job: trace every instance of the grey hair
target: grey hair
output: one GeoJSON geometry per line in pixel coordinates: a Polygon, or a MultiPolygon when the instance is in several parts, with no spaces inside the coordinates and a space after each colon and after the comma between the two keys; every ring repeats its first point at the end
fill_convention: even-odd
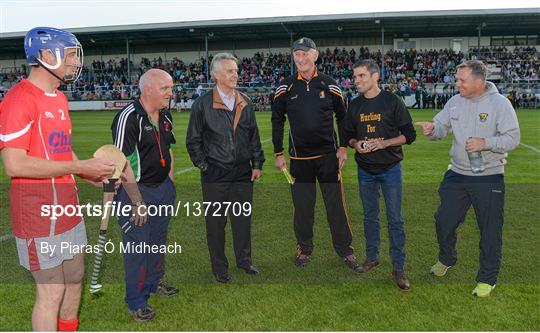
{"type": "Polygon", "coordinates": [[[169,77],[170,77],[170,74],[163,70],[159,69],[153,69],[150,69],[143,74],[142,75],[139,79],[138,87],[142,94],[142,92],[145,86],[152,83],[153,80],[160,75],[165,75],[169,77]]]}
{"type": "Polygon", "coordinates": [[[364,60],[359,60],[353,65],[353,69],[355,69],[359,67],[364,67],[368,70],[371,75],[375,73],[380,73],[380,69],[377,63],[372,59],[362,59],[364,60]]]}
{"type": "Polygon", "coordinates": [[[224,60],[232,60],[236,63],[238,63],[238,59],[232,54],[227,52],[221,52],[223,53],[219,53],[214,56],[211,62],[210,69],[211,74],[221,71],[221,61],[224,60]]]}
{"type": "Polygon", "coordinates": [[[471,69],[471,74],[474,78],[479,79],[486,80],[488,72],[487,67],[482,61],[476,60],[468,60],[458,65],[456,68],[458,70],[462,68],[467,68],[471,69]]]}

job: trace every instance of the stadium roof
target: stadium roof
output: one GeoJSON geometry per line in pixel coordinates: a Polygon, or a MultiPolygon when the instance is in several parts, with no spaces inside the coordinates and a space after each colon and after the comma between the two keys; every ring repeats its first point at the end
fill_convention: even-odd
{"type": "MultiPolygon", "coordinates": [[[[521,9],[452,10],[442,11],[419,11],[303,16],[182,22],[79,28],[69,30],[75,33],[85,47],[101,47],[124,46],[127,38],[131,45],[151,43],[173,43],[177,44],[200,43],[207,34],[211,34],[213,40],[222,41],[289,39],[292,32],[294,38],[308,36],[315,39],[320,38],[377,37],[381,35],[381,27],[384,26],[385,35],[388,40],[395,38],[476,36],[479,24],[486,23],[481,32],[483,36],[536,35],[540,33],[540,8],[521,9]]],[[[22,53],[24,32],[0,33],[0,49],[2,53],[22,53]]]]}

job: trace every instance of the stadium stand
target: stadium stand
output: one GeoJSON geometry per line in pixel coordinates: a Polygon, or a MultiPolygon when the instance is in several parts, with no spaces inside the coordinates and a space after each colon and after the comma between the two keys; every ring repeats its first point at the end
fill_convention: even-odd
{"type": "MultiPolygon", "coordinates": [[[[260,19],[261,27],[240,21],[220,22],[222,34],[207,33],[208,29],[189,28],[190,35],[182,32],[183,27],[171,25],[168,30],[159,30],[158,36],[152,28],[137,27],[119,27],[117,32],[101,32],[86,28],[81,36],[84,45],[90,47],[91,59],[86,63],[80,81],[62,88],[71,101],[129,100],[139,95],[137,84],[139,76],[150,68],[159,68],[169,72],[175,81],[175,101],[178,109],[189,109],[190,102],[212,86],[205,66],[212,56],[210,51],[206,60],[202,49],[191,44],[203,34],[206,42],[211,35],[217,45],[211,51],[227,49],[225,41],[233,40],[233,51],[239,58],[239,85],[255,102],[257,109],[265,109],[270,105],[273,87],[291,73],[291,57],[286,44],[279,40],[282,33],[276,31],[276,27],[289,26],[297,35],[305,34],[325,40],[320,49],[318,69],[337,79],[347,99],[354,98],[355,92],[352,76],[352,66],[357,59],[371,58],[384,65],[383,87],[411,101],[419,98],[421,107],[440,108],[456,91],[454,84],[455,67],[465,59],[482,59],[488,64],[489,77],[516,107],[540,107],[540,54],[537,48],[540,43],[539,35],[530,35],[538,24],[538,13],[524,10],[511,14],[465,11],[450,14],[422,12],[407,13],[408,17],[382,17],[394,47],[385,46],[383,55],[377,37],[378,21],[373,22],[373,16],[356,15],[354,22],[348,17],[330,16],[313,19],[293,18],[260,19]],[[479,19],[488,23],[486,29],[493,37],[478,38],[479,49],[475,45],[475,37],[463,37],[447,38],[445,43],[437,42],[437,36],[466,36],[479,19]],[[159,36],[154,46],[130,46],[128,38],[131,33],[132,40],[139,39],[138,43],[145,43],[159,36]],[[128,54],[122,58],[121,41],[127,42],[128,54]],[[512,23],[512,31],[505,30],[503,22],[512,23]],[[364,40],[354,37],[361,30],[364,40]],[[416,25],[410,25],[410,18],[414,18],[416,25]],[[268,42],[260,41],[260,37],[268,38],[268,42]],[[171,57],[167,49],[175,51],[171,57]],[[350,45],[336,47],[327,45],[350,45]],[[250,54],[245,49],[255,50],[250,54]],[[410,34],[420,38],[409,38],[410,34]],[[439,48],[435,44],[448,46],[439,48]],[[509,34],[497,37],[501,33],[509,34]],[[262,47],[267,42],[268,48],[262,47]]],[[[16,66],[16,58],[10,66],[0,64],[0,98],[10,87],[28,74],[28,66],[22,65],[16,66]]],[[[3,47],[0,58],[9,60],[11,50],[20,50],[17,38],[4,39],[0,43],[3,47]]],[[[217,22],[206,22],[209,26],[217,22]]]]}
{"type": "MultiPolygon", "coordinates": [[[[100,61],[94,61],[84,68],[81,78],[77,83],[63,88],[71,100],[114,100],[129,99],[138,95],[137,78],[149,68],[158,68],[168,71],[173,78],[176,86],[175,99],[179,102],[185,95],[189,99],[193,99],[193,95],[200,95],[199,86],[208,87],[204,73],[204,58],[188,64],[176,57],[166,62],[160,57],[151,59],[142,58],[141,62],[135,65],[131,62],[131,67],[137,73],[128,81],[127,59],[100,61]]],[[[446,49],[436,50],[390,50],[384,54],[385,70],[385,87],[399,95],[408,96],[420,91],[424,105],[435,108],[440,108],[448,98],[455,93],[453,75],[456,65],[469,58],[477,58],[478,50],[471,48],[468,57],[463,53],[446,49]]],[[[239,60],[239,85],[255,93],[251,94],[255,103],[261,107],[269,106],[271,89],[290,73],[290,54],[257,52],[250,58],[244,57],[239,60]]],[[[533,47],[511,49],[503,48],[481,48],[480,58],[500,69],[495,81],[506,83],[538,81],[538,73],[540,69],[539,52],[533,47]]],[[[372,58],[381,63],[381,51],[372,52],[364,47],[347,49],[339,48],[320,50],[318,69],[337,79],[349,100],[354,96],[354,85],[352,79],[352,65],[359,59],[372,58]]],[[[504,84],[499,87],[517,107],[536,107],[539,102],[534,93],[522,93],[509,89],[504,84]]],[[[28,68],[24,65],[17,68],[3,68],[0,77],[1,84],[8,87],[26,77],[28,68]]]]}

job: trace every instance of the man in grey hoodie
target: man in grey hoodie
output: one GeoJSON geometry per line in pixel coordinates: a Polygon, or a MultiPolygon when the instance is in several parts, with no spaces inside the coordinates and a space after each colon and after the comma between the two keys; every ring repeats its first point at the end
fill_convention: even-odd
{"type": "Polygon", "coordinates": [[[495,286],[501,263],[502,233],[504,214],[504,166],[506,162],[507,152],[513,149],[519,144],[520,136],[519,126],[515,112],[509,100],[499,93],[493,83],[486,81],[487,68],[481,61],[471,60],[457,66],[456,81],[460,94],[453,97],[447,102],[443,110],[434,117],[433,122],[417,122],[425,136],[432,140],[438,140],[453,132],[453,142],[451,150],[451,167],[445,174],[439,188],[440,204],[435,216],[439,253],[438,261],[431,269],[432,275],[443,277],[449,268],[457,263],[456,243],[458,226],[465,218],[467,212],[472,204],[475,211],[480,232],[480,268],[476,277],[477,285],[471,294],[481,297],[487,297],[495,286]]]}

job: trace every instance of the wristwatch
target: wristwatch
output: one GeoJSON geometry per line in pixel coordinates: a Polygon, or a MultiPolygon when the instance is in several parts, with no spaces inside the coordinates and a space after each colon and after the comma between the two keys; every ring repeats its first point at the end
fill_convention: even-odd
{"type": "Polygon", "coordinates": [[[203,162],[199,164],[198,167],[202,172],[203,172],[207,171],[208,165],[205,163],[203,162]]]}

